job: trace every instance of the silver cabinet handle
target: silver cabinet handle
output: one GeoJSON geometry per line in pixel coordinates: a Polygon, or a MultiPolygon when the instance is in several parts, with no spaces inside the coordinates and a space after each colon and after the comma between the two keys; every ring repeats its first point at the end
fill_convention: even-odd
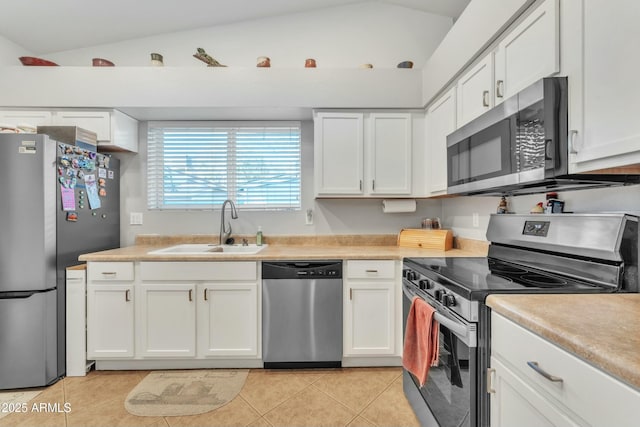
{"type": "Polygon", "coordinates": [[[486,390],[488,394],[492,394],[496,393],[496,391],[493,387],[493,374],[495,373],[495,369],[493,368],[487,368],[486,376],[487,390],[486,390]]]}
{"type": "Polygon", "coordinates": [[[504,80],[497,80],[496,85],[496,97],[501,98],[503,98],[504,94],[504,80]]]}
{"type": "Polygon", "coordinates": [[[570,130],[568,136],[568,141],[569,149],[571,154],[577,154],[578,152],[578,148],[576,143],[576,139],[578,134],[578,130],[570,130]]]}
{"type": "Polygon", "coordinates": [[[128,288],[125,292],[125,300],[126,302],[130,302],[131,301],[130,296],[130,291],[128,288]]]}
{"type": "Polygon", "coordinates": [[[548,380],[554,382],[563,382],[563,379],[559,377],[554,376],[548,373],[541,368],[540,368],[538,363],[533,361],[527,361],[527,365],[531,368],[536,372],[548,380]]]}
{"type": "Polygon", "coordinates": [[[484,91],[483,92],[483,106],[485,107],[489,107],[489,96],[490,92],[486,90],[484,91]]]}

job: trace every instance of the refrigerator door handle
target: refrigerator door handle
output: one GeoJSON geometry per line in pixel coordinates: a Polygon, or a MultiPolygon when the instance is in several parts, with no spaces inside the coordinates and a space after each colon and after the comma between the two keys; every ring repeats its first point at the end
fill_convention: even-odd
{"type": "Polygon", "coordinates": [[[26,291],[24,292],[0,292],[0,299],[24,299],[29,298],[38,293],[40,292],[30,291],[26,291]]]}

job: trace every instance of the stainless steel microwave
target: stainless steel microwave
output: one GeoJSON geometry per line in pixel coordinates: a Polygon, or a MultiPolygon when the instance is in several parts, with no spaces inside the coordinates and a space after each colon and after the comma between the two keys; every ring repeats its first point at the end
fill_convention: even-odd
{"type": "Polygon", "coordinates": [[[568,98],[566,77],[553,77],[540,80],[500,104],[447,136],[448,194],[479,194],[492,195],[513,194],[527,194],[551,191],[570,190],[636,183],[640,182],[640,175],[600,175],[588,174],[568,175],[568,98]]]}

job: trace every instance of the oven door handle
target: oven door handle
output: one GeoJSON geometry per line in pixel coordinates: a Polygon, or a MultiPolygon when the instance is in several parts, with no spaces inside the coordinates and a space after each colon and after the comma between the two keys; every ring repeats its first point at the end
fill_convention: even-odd
{"type": "MultiPolygon", "coordinates": [[[[468,326],[455,320],[451,319],[440,313],[432,306],[435,310],[434,317],[440,324],[447,328],[462,340],[467,345],[474,348],[477,344],[475,335],[469,330],[468,326]]],[[[408,299],[412,301],[414,297],[422,298],[413,292],[405,286],[403,286],[403,293],[408,299]]],[[[425,302],[430,305],[427,301],[425,302]]]]}

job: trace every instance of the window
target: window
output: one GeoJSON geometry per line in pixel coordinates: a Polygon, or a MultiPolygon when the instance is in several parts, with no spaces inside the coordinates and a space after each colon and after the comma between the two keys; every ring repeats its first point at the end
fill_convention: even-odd
{"type": "Polygon", "coordinates": [[[213,122],[149,122],[148,133],[148,209],[209,209],[221,206],[226,199],[232,199],[239,208],[262,210],[299,210],[301,205],[301,134],[299,122],[235,122],[231,123],[213,122]]]}

